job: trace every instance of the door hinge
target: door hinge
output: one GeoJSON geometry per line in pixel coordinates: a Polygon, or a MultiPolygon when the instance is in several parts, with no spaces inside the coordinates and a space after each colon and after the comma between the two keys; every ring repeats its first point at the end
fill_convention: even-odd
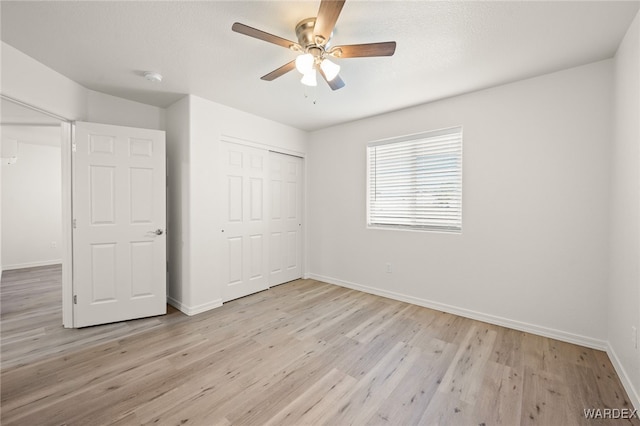
{"type": "Polygon", "coordinates": [[[77,295],[74,295],[73,298],[73,303],[76,304],[77,304],[77,295]]]}
{"type": "Polygon", "coordinates": [[[72,144],[72,152],[76,152],[77,148],[77,146],[74,142],[74,144],[72,144]]]}
{"type": "Polygon", "coordinates": [[[166,265],[166,270],[168,273],[169,269],[169,264],[167,260],[166,265]]]}
{"type": "Polygon", "coordinates": [[[76,219],[73,219],[73,227],[74,229],[78,226],[77,225],[76,219]]]}

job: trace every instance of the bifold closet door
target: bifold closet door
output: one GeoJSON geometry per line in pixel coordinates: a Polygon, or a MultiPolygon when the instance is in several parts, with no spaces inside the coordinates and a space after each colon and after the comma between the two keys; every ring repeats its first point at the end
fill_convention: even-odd
{"type": "Polygon", "coordinates": [[[269,213],[269,245],[270,251],[269,274],[269,285],[273,286],[297,279],[302,276],[301,257],[302,247],[302,159],[298,157],[271,152],[269,152],[269,190],[270,194],[269,213]]]}
{"type": "Polygon", "coordinates": [[[268,221],[266,217],[266,208],[267,170],[269,155],[268,151],[238,144],[222,142],[220,147],[222,194],[221,204],[222,226],[221,230],[223,277],[224,282],[223,301],[228,301],[267,289],[269,285],[268,221]]]}

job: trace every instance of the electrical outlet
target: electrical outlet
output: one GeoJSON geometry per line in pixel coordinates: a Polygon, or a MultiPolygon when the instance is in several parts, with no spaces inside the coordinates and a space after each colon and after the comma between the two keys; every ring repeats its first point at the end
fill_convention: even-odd
{"type": "Polygon", "coordinates": [[[386,273],[392,273],[392,265],[389,263],[387,263],[386,266],[386,273]]]}
{"type": "Polygon", "coordinates": [[[631,327],[632,333],[632,337],[631,335],[632,340],[632,344],[635,349],[638,349],[638,335],[637,328],[634,326],[631,327]]]}

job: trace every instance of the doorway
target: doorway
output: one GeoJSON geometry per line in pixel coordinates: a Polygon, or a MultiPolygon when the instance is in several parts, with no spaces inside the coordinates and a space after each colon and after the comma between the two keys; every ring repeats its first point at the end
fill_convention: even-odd
{"type": "Polygon", "coordinates": [[[65,327],[72,327],[70,290],[71,286],[70,227],[63,218],[70,217],[70,193],[71,175],[64,170],[70,170],[70,122],[63,118],[2,95],[0,99],[0,132],[2,148],[2,193],[0,204],[0,238],[1,242],[0,261],[3,270],[58,264],[62,265],[63,299],[63,311],[62,322],[65,327]]]}
{"type": "MultiPolygon", "coordinates": [[[[0,94],[2,103],[1,118],[3,137],[7,136],[6,167],[19,162],[18,138],[9,138],[9,129],[27,125],[37,128],[56,128],[59,133],[59,167],[56,178],[49,176],[50,180],[58,180],[53,196],[59,200],[59,216],[54,214],[53,223],[58,222],[57,239],[48,242],[50,248],[60,248],[59,259],[47,260],[62,264],[62,322],[65,329],[162,314],[166,313],[166,248],[165,239],[166,227],[165,214],[166,210],[165,137],[164,131],[91,123],[75,122],[73,126],[69,120],[0,94]],[[84,258],[74,263],[74,245],[92,252],[89,261],[84,258]],[[100,232],[111,236],[110,241],[97,241],[100,232]],[[78,281],[72,278],[82,272],[86,273],[78,281]],[[128,280],[116,278],[125,273],[128,280]],[[98,315],[101,308],[109,315],[98,315]]],[[[21,174],[21,178],[10,177],[21,186],[13,192],[21,195],[24,182],[43,172],[36,167],[21,174]]],[[[45,204],[37,207],[28,207],[21,210],[42,213],[30,224],[44,222],[52,207],[45,204]]],[[[28,242],[27,225],[14,239],[28,242]]],[[[42,198],[45,183],[33,185],[42,198]]],[[[20,215],[10,214],[13,220],[24,220],[20,215]]],[[[5,264],[0,250],[0,264],[5,264]]],[[[13,223],[4,226],[14,228],[13,223]]],[[[25,267],[25,262],[16,265],[25,267]]]]}

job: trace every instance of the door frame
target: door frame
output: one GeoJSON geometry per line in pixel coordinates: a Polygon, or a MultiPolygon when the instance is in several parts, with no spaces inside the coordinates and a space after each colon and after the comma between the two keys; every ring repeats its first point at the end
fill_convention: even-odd
{"type": "Polygon", "coordinates": [[[73,279],[72,272],[73,268],[72,245],[72,163],[72,120],[52,112],[0,93],[0,98],[56,119],[60,121],[61,133],[61,216],[62,220],[61,237],[62,285],[62,325],[66,328],[74,328],[73,307],[73,279]]]}
{"type": "Polygon", "coordinates": [[[62,184],[62,262],[62,306],[63,328],[73,328],[75,325],[75,319],[73,313],[73,258],[72,201],[72,159],[73,127],[71,121],[64,121],[62,125],[61,158],[62,184]]]}

